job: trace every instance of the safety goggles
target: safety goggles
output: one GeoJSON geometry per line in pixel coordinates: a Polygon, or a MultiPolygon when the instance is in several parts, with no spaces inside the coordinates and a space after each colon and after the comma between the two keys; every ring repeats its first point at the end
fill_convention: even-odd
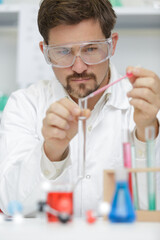
{"type": "Polygon", "coordinates": [[[76,57],[80,57],[85,64],[90,65],[95,65],[103,62],[110,58],[112,55],[112,38],[107,38],[109,39],[103,39],[94,41],[82,42],[71,43],[63,45],[43,45],[44,53],[45,58],[48,64],[52,65],[53,67],[62,68],[66,68],[71,67],[74,63],[76,59],[76,57]]]}

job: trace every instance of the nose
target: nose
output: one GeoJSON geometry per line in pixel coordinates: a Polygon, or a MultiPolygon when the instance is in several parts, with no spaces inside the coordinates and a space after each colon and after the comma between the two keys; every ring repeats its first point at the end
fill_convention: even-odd
{"type": "Polygon", "coordinates": [[[75,62],[74,63],[72,67],[72,70],[75,72],[79,73],[79,74],[85,71],[86,69],[87,71],[87,64],[84,63],[80,56],[76,56],[75,62]]]}

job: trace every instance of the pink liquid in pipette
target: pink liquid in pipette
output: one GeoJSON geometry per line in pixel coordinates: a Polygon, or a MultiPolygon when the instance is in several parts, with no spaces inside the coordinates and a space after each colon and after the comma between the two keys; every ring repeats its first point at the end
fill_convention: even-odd
{"type": "Polygon", "coordinates": [[[95,96],[100,93],[104,91],[110,87],[111,86],[126,78],[129,78],[133,76],[133,74],[131,73],[127,73],[126,75],[111,83],[106,85],[106,86],[103,87],[93,92],[84,98],[82,99],[86,100],[94,96],[95,96]]]}

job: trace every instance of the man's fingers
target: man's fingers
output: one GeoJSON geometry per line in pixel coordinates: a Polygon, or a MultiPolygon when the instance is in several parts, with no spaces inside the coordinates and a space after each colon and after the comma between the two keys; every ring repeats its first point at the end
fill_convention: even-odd
{"type": "Polygon", "coordinates": [[[128,68],[127,66],[126,72],[129,72],[134,73],[132,74],[136,77],[149,77],[158,79],[158,76],[153,72],[147,69],[141,67],[137,67],[129,66],[128,68]]]}
{"type": "Polygon", "coordinates": [[[81,110],[78,105],[74,102],[66,98],[64,98],[59,101],[72,115],[73,116],[79,116],[81,112],[81,110]]]}
{"type": "Polygon", "coordinates": [[[137,67],[128,67],[127,70],[127,72],[129,72],[133,73],[133,76],[130,78],[129,79],[134,88],[146,88],[150,89],[154,93],[159,95],[160,91],[160,80],[158,76],[154,73],[153,72],[143,68],[137,67]]]}
{"type": "Polygon", "coordinates": [[[81,111],[78,105],[75,103],[71,101],[66,98],[65,98],[63,99],[62,99],[52,104],[51,105],[47,112],[47,114],[49,113],[53,113],[59,116],[60,117],[65,119],[69,121],[73,121],[75,116],[76,116],[80,115],[81,111]]]}
{"type": "Polygon", "coordinates": [[[151,89],[154,93],[158,93],[160,90],[160,81],[155,80],[157,79],[152,78],[148,77],[150,78],[145,77],[147,78],[138,78],[137,81],[134,82],[133,85],[134,88],[142,88],[142,87],[151,89]]]}
{"type": "Polygon", "coordinates": [[[42,133],[45,139],[49,140],[50,139],[59,139],[63,140],[68,139],[68,141],[71,140],[76,133],[77,131],[77,123],[78,117],[82,115],[86,117],[87,118],[89,117],[91,112],[89,109],[81,110],[77,104],[66,98],[64,98],[52,104],[49,108],[43,121],[42,133]]]}
{"type": "Polygon", "coordinates": [[[145,114],[146,114],[146,117],[147,115],[149,120],[152,116],[153,119],[153,116],[157,116],[155,115],[157,114],[159,109],[155,106],[154,106],[151,104],[142,99],[137,99],[135,98],[130,100],[130,104],[135,108],[138,109],[145,114]]]}
{"type": "Polygon", "coordinates": [[[66,132],[63,130],[58,128],[46,126],[47,127],[43,127],[42,129],[42,133],[45,139],[45,140],[50,139],[55,139],[53,138],[58,139],[64,139],[66,136],[66,132]]]}
{"type": "Polygon", "coordinates": [[[160,105],[160,96],[158,99],[158,96],[152,92],[149,88],[142,87],[140,88],[133,88],[129,93],[128,91],[127,96],[133,98],[142,99],[149,103],[158,107],[159,109],[160,105]]]}
{"type": "Polygon", "coordinates": [[[46,118],[44,122],[44,124],[45,124],[58,127],[61,129],[66,130],[68,130],[70,126],[69,127],[68,121],[67,121],[63,118],[59,117],[59,116],[52,113],[49,113],[46,118]]]}
{"type": "Polygon", "coordinates": [[[67,109],[62,105],[58,102],[54,103],[53,103],[47,111],[47,115],[51,113],[52,113],[59,116],[60,117],[65,119],[69,121],[72,121],[73,120],[73,116],[72,115],[68,110],[69,109],[67,109]]]}
{"type": "Polygon", "coordinates": [[[78,119],[79,116],[82,115],[86,116],[87,119],[90,115],[91,113],[92,112],[88,109],[81,110],[79,106],[75,103],[65,98],[66,99],[61,99],[61,100],[57,102],[52,104],[48,110],[47,113],[48,114],[52,113],[59,116],[60,117],[66,119],[68,121],[73,121],[74,119],[78,119]]]}
{"type": "Polygon", "coordinates": [[[81,115],[87,117],[85,118],[89,118],[91,114],[91,111],[89,109],[86,109],[82,110],[82,111],[81,115]]]}

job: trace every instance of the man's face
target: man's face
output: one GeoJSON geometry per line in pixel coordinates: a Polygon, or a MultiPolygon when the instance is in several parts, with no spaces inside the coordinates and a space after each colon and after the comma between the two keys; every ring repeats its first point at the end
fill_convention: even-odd
{"type": "MultiPolygon", "coordinates": [[[[80,56],[77,56],[75,62],[71,67],[63,68],[59,68],[53,67],[53,70],[57,78],[63,86],[67,91],[71,97],[76,98],[85,97],[90,93],[103,86],[108,83],[108,70],[109,62],[108,60],[102,63],[95,65],[88,65],[81,60],[80,56]]],[[[48,44],[51,45],[55,44],[62,45],[70,43],[74,43],[84,41],[90,41],[102,39],[106,39],[102,31],[98,21],[90,19],[91,20],[85,20],[75,25],[61,25],[51,29],[49,33],[49,37],[48,44]]],[[[78,52],[78,46],[74,50],[78,52]]]]}

